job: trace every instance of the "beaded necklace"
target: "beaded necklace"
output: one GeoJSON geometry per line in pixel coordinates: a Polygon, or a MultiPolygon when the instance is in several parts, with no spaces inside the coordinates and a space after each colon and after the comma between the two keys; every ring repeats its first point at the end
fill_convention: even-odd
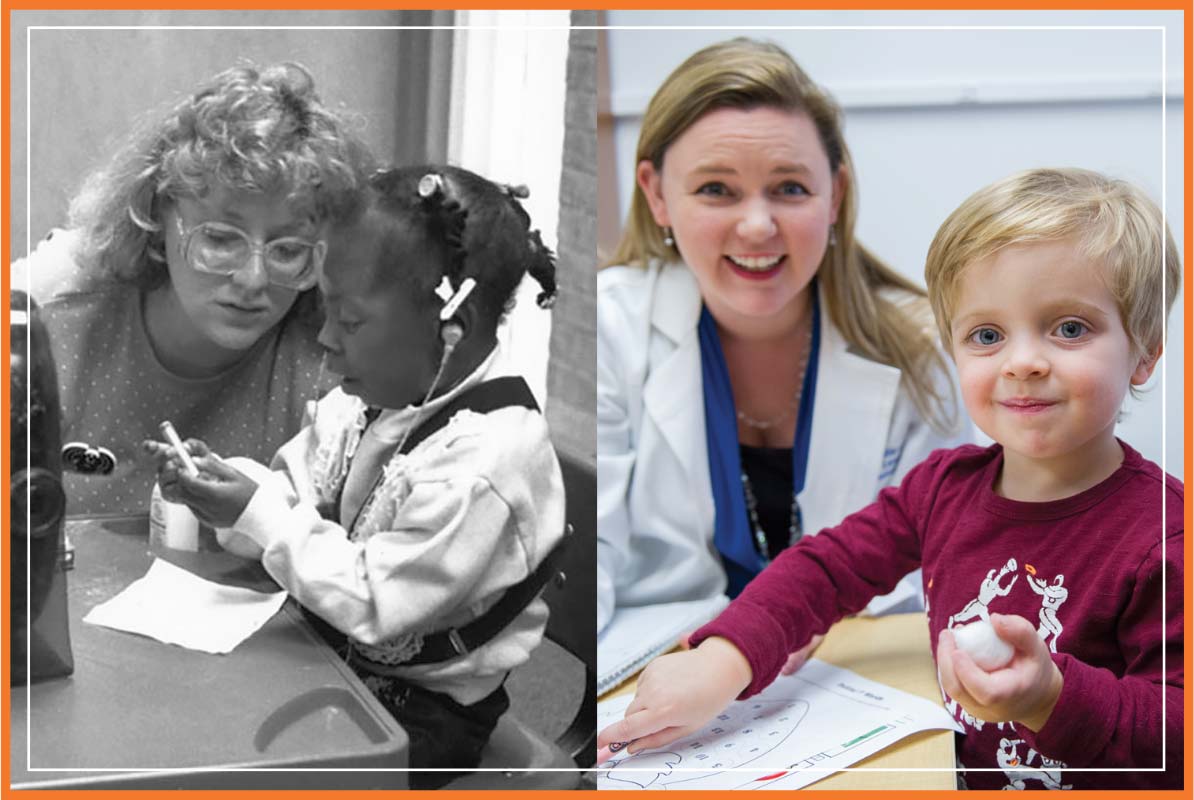
{"type": "Polygon", "coordinates": [[[748,427],[758,430],[766,430],[780,423],[799,408],[805,375],[811,352],[812,324],[812,314],[809,313],[805,325],[805,334],[801,341],[801,351],[802,357],[796,389],[789,404],[779,415],[767,420],[761,420],[753,417],[740,410],[736,411],[737,419],[748,427]]]}
{"type": "MultiPolygon", "coordinates": [[[[777,424],[799,408],[811,350],[812,328],[812,314],[809,314],[805,335],[802,342],[802,357],[796,391],[789,406],[778,416],[770,420],[757,420],[741,411],[736,412],[738,419],[747,426],[759,430],[765,430],[777,424]]],[[[768,543],[757,512],[757,500],[747,473],[744,468],[740,475],[747,509],[756,547],[765,564],[770,562],[768,543]]],[[[789,536],[788,547],[797,542],[802,536],[802,515],[795,491],[793,491],[788,530],[789,536]]]]}
{"type": "MultiPolygon", "coordinates": [[[[765,564],[770,562],[769,550],[766,535],[760,522],[757,511],[757,502],[749,479],[744,469],[741,478],[748,513],[756,547],[765,564]]],[[[802,536],[802,516],[795,491],[793,492],[788,531],[789,535],[788,546],[796,543],[802,536]]]]}

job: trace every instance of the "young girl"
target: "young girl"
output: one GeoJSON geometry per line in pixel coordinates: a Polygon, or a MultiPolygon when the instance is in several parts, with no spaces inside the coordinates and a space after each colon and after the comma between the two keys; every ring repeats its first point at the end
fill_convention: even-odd
{"type": "MultiPolygon", "coordinates": [[[[187,443],[201,474],[187,475],[177,455],[154,441],[145,444],[157,457],[164,496],[187,503],[230,549],[256,552],[271,575],[304,606],[334,628],[347,660],[410,734],[410,767],[474,767],[498,718],[509,706],[503,679],[540,642],[548,610],[536,594],[551,571],[549,556],[564,531],[564,490],[545,421],[522,379],[509,376],[495,332],[525,271],[540,282],[539,304],[546,307],[555,296],[554,261],[517,199],[526,191],[502,186],[454,166],[392,169],[375,175],[366,211],[334,234],[320,284],[329,312],[319,338],[342,385],[319,401],[306,427],[276,454],[271,471],[246,459],[220,460],[200,441],[187,443]]],[[[449,772],[412,773],[413,788],[439,787],[455,776],[449,772]]]]}
{"type": "Polygon", "coordinates": [[[54,230],[29,257],[14,264],[14,286],[27,279],[50,335],[61,388],[63,441],[112,451],[115,467],[107,474],[69,473],[65,479],[70,513],[145,513],[154,479],[153,463],[138,459],[138,443],[152,435],[163,418],[212,444],[265,460],[300,429],[304,405],[329,387],[319,385],[317,268],[325,253],[324,223],[353,213],[371,169],[371,158],[349,119],[321,102],[311,75],[298,64],[279,64],[266,67],[239,66],[214,75],[161,114],[141,121],[105,167],[89,178],[71,204],[69,230],[54,230]]]}

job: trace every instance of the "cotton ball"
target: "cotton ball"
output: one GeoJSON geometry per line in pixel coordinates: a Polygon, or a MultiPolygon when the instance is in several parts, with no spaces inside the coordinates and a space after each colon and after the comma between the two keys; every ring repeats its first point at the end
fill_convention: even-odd
{"type": "Polygon", "coordinates": [[[984,670],[989,671],[1006,666],[1012,659],[1015,649],[997,635],[991,623],[985,619],[970,624],[951,629],[957,647],[969,654],[977,665],[984,670]]]}

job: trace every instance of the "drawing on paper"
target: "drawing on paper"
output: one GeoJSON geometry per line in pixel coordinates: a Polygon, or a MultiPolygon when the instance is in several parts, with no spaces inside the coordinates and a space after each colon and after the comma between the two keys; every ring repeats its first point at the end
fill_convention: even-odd
{"type": "MultiPolygon", "coordinates": [[[[782,677],[754,698],[734,703],[706,727],[665,747],[632,754],[623,750],[600,766],[598,789],[797,789],[858,761],[909,734],[926,729],[956,726],[943,707],[814,659],[793,676],[782,677]]],[[[628,694],[599,704],[598,729],[620,719],[632,698],[628,694]]]]}
{"type": "MultiPolygon", "coordinates": [[[[916,722],[910,714],[903,717],[886,722],[847,740],[806,756],[799,761],[790,765],[786,770],[755,778],[734,787],[740,789],[751,789],[766,788],[760,784],[773,783],[785,778],[830,764],[837,760],[848,758],[847,752],[854,748],[873,744],[885,738],[893,742],[913,731],[901,732],[900,728],[916,722]]],[[[818,772],[814,778],[823,777],[822,773],[818,772]]],[[[797,788],[785,785],[777,788],[797,788]]]]}
{"type": "Polygon", "coordinates": [[[712,723],[694,736],[673,744],[666,750],[652,750],[633,755],[628,754],[613,758],[605,775],[607,780],[627,784],[626,788],[665,788],[673,784],[701,780],[729,769],[746,766],[774,750],[790,737],[807,714],[809,706],[808,701],[796,700],[785,702],[751,700],[733,704],[712,723]],[[674,773],[674,769],[681,765],[706,771],[674,773]]]}

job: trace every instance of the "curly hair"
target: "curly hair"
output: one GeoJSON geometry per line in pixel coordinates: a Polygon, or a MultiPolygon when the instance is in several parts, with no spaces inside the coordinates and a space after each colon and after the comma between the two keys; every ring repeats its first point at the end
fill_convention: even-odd
{"type": "MultiPolygon", "coordinates": [[[[161,213],[174,197],[202,197],[215,187],[262,194],[285,192],[286,203],[320,222],[351,217],[360,203],[372,163],[370,153],[358,133],[359,123],[324,106],[315,91],[314,78],[301,64],[286,63],[260,68],[247,64],[223,71],[174,104],[164,116],[145,117],[106,165],[91,175],[70,204],[70,224],[81,233],[76,256],[82,265],[111,279],[149,290],[167,281],[161,213]]],[[[311,306],[315,290],[306,292],[312,297],[295,306],[311,306]]]]}
{"type": "Polygon", "coordinates": [[[437,255],[425,261],[429,268],[399,272],[379,264],[374,277],[386,281],[402,282],[416,297],[432,301],[436,288],[445,275],[456,289],[465,278],[473,278],[478,285],[472,296],[484,319],[495,324],[512,308],[513,296],[524,274],[530,274],[542,288],[536,300],[541,308],[549,308],[557,294],[555,256],[542,242],[538,230],[531,230],[531,219],[518,199],[528,196],[526,188],[495,183],[466,169],[444,165],[422,165],[381,170],[372,177],[372,206],[383,215],[397,236],[414,223],[437,255]]]}

